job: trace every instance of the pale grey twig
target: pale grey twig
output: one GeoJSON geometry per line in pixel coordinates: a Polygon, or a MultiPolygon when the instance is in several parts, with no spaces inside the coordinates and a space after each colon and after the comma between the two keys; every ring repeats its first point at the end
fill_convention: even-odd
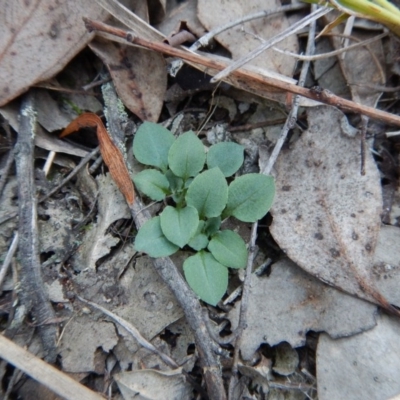
{"type": "Polygon", "coordinates": [[[303,9],[309,6],[304,3],[298,3],[278,7],[272,10],[265,10],[255,13],[244,16],[241,18],[234,21],[229,22],[226,24],[213,29],[203,36],[190,46],[189,50],[194,51],[198,50],[199,48],[208,46],[211,39],[223,32],[236,26],[252,20],[271,16],[280,13],[302,9],[303,9]]]}
{"type": "MultiPolygon", "coordinates": [[[[343,32],[346,35],[350,35],[353,29],[355,20],[355,16],[350,16],[347,20],[345,24],[345,28],[343,32]]],[[[347,38],[343,38],[342,41],[343,47],[346,48],[349,46],[349,39],[347,38]]],[[[346,56],[345,52],[344,54],[341,55],[342,60],[344,60],[346,56]]]]}
{"type": "Polygon", "coordinates": [[[234,345],[234,351],[231,375],[228,392],[229,399],[232,399],[233,393],[238,381],[238,366],[240,350],[244,332],[247,327],[247,312],[249,303],[250,289],[251,291],[250,282],[256,249],[256,243],[258,223],[257,222],[252,225],[251,236],[249,246],[249,252],[245,274],[245,279],[243,285],[242,297],[240,305],[239,320],[238,325],[234,333],[236,337],[234,345]]]}
{"type": "Polygon", "coordinates": [[[273,50],[278,52],[295,58],[302,61],[313,61],[327,58],[339,55],[345,52],[356,48],[362,46],[366,46],[370,44],[387,36],[389,32],[385,32],[381,34],[374,37],[348,46],[343,48],[322,54],[312,55],[311,56],[298,54],[288,51],[273,47],[273,50]]]}
{"type": "Polygon", "coordinates": [[[9,267],[11,264],[12,259],[14,255],[18,245],[18,232],[16,232],[12,241],[9,249],[7,253],[4,261],[2,266],[0,270],[0,295],[2,290],[2,288],[1,290],[5,278],[9,269],[9,267]]]}
{"type": "Polygon", "coordinates": [[[18,139],[15,147],[16,151],[16,167],[18,183],[19,226],[18,230],[19,238],[19,264],[20,268],[18,289],[17,291],[21,304],[27,312],[32,312],[42,342],[46,360],[54,363],[57,354],[56,347],[56,339],[57,331],[55,325],[46,323],[55,319],[55,313],[50,303],[42,281],[39,242],[39,235],[37,219],[37,203],[36,188],[34,176],[34,141],[37,125],[34,96],[32,92],[28,92],[23,98],[21,105],[20,118],[18,132],[18,139]]]}
{"type": "Polygon", "coordinates": [[[287,37],[297,32],[317,19],[329,13],[332,9],[325,7],[323,7],[311,13],[306,17],[291,26],[272,38],[266,41],[258,47],[252,51],[246,56],[234,62],[226,68],[214,76],[211,80],[212,83],[222,79],[251,60],[253,59],[269,48],[270,48],[287,37]]]}
{"type": "Polygon", "coordinates": [[[89,173],[92,174],[98,169],[101,164],[103,160],[101,155],[99,155],[92,164],[89,169],[89,173]]]}
{"type": "Polygon", "coordinates": [[[44,196],[39,200],[39,202],[43,202],[55,193],[74,177],[90,160],[93,157],[99,152],[99,146],[98,146],[89,153],[83,158],[81,160],[77,166],[65,177],[61,183],[44,196]]]}
{"type": "MultiPolygon", "coordinates": [[[[275,146],[266,166],[262,172],[264,175],[269,175],[275,162],[286,139],[289,130],[293,128],[296,122],[300,98],[297,94],[293,99],[292,108],[285,123],[280,136],[275,146]]],[[[312,54],[315,48],[315,39],[316,24],[314,19],[310,26],[307,45],[306,52],[307,55],[312,54]]],[[[302,67],[299,79],[298,86],[304,86],[304,85],[310,64],[310,61],[305,61],[302,67]]]]}
{"type": "Polygon", "coordinates": [[[386,132],[386,136],[387,138],[396,136],[400,136],[400,131],[394,131],[392,132],[386,132]]]}
{"type": "MultiPolygon", "coordinates": [[[[250,243],[249,244],[249,254],[243,286],[243,291],[240,308],[239,322],[235,333],[237,334],[234,350],[232,373],[229,385],[229,397],[232,398],[233,391],[238,382],[237,371],[238,373],[238,364],[241,342],[243,338],[243,334],[247,326],[247,312],[251,287],[250,282],[251,277],[256,245],[258,222],[255,222],[252,227],[250,243]]],[[[289,114],[276,145],[266,167],[261,173],[268,175],[269,174],[287,136],[288,131],[293,127],[296,121],[299,103],[299,96],[295,96],[293,102],[292,109],[289,114]]],[[[316,26],[315,19],[310,26],[306,53],[309,54],[314,51],[314,41],[316,26]]],[[[299,85],[304,85],[305,80],[307,75],[310,62],[306,61],[303,65],[299,80],[299,85]]]]}
{"type": "MultiPolygon", "coordinates": [[[[296,4],[291,4],[283,6],[278,7],[272,10],[265,10],[252,14],[247,15],[240,18],[234,21],[229,22],[225,25],[219,26],[205,34],[194,43],[190,46],[189,51],[195,51],[203,47],[208,46],[210,41],[216,36],[221,33],[243,23],[253,20],[274,15],[279,13],[297,10],[302,9],[308,7],[308,5],[303,3],[296,4]]],[[[174,59],[170,64],[168,69],[171,76],[175,77],[184,63],[181,59],[174,59]]]]}
{"type": "Polygon", "coordinates": [[[231,292],[231,293],[223,302],[224,305],[226,305],[234,301],[237,297],[241,295],[242,291],[242,285],[239,286],[231,292]]]}

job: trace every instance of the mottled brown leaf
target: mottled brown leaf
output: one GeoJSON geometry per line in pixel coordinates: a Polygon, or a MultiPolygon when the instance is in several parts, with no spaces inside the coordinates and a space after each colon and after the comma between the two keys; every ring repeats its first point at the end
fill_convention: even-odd
{"type": "Polygon", "coordinates": [[[332,107],[323,106],[308,111],[309,128],[295,144],[291,150],[281,155],[276,166],[276,180],[277,184],[276,199],[271,211],[274,219],[271,228],[271,232],[274,238],[291,259],[304,269],[323,281],[352,294],[376,303],[394,312],[383,296],[373,287],[371,276],[375,248],[381,223],[380,218],[382,203],[380,177],[372,155],[367,151],[365,165],[367,173],[363,176],[360,172],[360,139],[346,135],[347,123],[346,117],[338,110],[332,107]]]}
{"type": "Polygon", "coordinates": [[[36,83],[50,78],[63,69],[68,62],[91,40],[94,35],[88,33],[82,21],[82,17],[90,17],[96,19],[104,20],[108,14],[96,2],[80,0],[61,0],[56,2],[52,0],[34,0],[30,1],[18,0],[0,0],[0,106],[4,105],[36,83]]]}
{"type": "Polygon", "coordinates": [[[123,45],[118,43],[95,40],[90,44],[90,48],[101,58],[108,68],[117,92],[126,107],[142,120],[145,121],[157,122],[162,109],[167,83],[167,75],[165,63],[163,56],[158,53],[146,50],[123,45]]]}

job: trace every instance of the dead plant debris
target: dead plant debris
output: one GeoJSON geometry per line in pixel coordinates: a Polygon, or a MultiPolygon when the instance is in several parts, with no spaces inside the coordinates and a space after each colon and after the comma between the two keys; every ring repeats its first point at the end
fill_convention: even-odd
{"type": "MultiPolygon", "coordinates": [[[[399,38],[386,27],[359,17],[344,18],[330,8],[314,5],[254,0],[221,1],[187,0],[134,1],[98,0],[94,2],[34,0],[0,1],[0,297],[0,397],[28,399],[215,399],[386,399],[400,394],[399,362],[400,204],[400,135],[393,126],[400,126],[399,79],[399,38]],[[261,172],[274,175],[277,194],[269,215],[252,225],[234,220],[211,222],[239,234],[247,244],[249,256],[246,270],[230,270],[227,293],[215,307],[200,301],[184,281],[183,263],[195,251],[189,245],[173,256],[153,259],[137,251],[133,245],[139,228],[178,199],[168,193],[163,201],[153,201],[135,189],[131,179],[146,168],[134,158],[131,142],[143,121],[160,123],[176,137],[192,129],[206,149],[220,142],[236,142],[244,148],[244,163],[227,184],[244,174],[261,172]]],[[[180,185],[179,177],[169,172],[167,185],[180,185]]],[[[158,146],[146,150],[157,158],[166,152],[158,146]]],[[[165,191],[165,175],[157,189],[165,191]]]]}

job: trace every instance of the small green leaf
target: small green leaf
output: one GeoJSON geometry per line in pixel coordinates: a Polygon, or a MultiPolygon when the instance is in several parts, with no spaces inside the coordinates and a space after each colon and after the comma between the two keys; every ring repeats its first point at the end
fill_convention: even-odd
{"type": "Polygon", "coordinates": [[[214,306],[219,302],[227,290],[228,282],[228,269],[221,264],[209,253],[205,251],[200,251],[197,254],[186,259],[183,266],[185,277],[189,285],[198,296],[204,301],[214,306]]]}
{"type": "Polygon", "coordinates": [[[205,221],[200,220],[195,234],[191,240],[189,241],[188,245],[193,248],[193,249],[198,251],[206,247],[209,241],[208,237],[206,237],[207,242],[204,246],[204,240],[203,236],[205,236],[203,233],[203,229],[205,225],[205,221]]]}
{"type": "Polygon", "coordinates": [[[247,263],[247,252],[246,245],[242,238],[236,233],[230,230],[224,230],[216,233],[212,238],[208,245],[208,249],[219,263],[227,267],[236,268],[244,268],[247,263]]]}
{"type": "Polygon", "coordinates": [[[147,169],[149,170],[144,170],[137,174],[133,179],[136,187],[144,194],[153,200],[160,201],[164,199],[166,194],[169,192],[169,182],[166,177],[160,171],[153,169],[147,169]]]}
{"type": "Polygon", "coordinates": [[[207,154],[207,165],[209,169],[216,167],[219,167],[226,178],[227,177],[232,176],[240,168],[243,163],[244,159],[244,147],[236,143],[230,142],[222,142],[211,146],[207,154]]]}
{"type": "Polygon", "coordinates": [[[167,206],[160,215],[161,227],[162,231],[167,239],[181,248],[185,246],[195,234],[199,223],[198,211],[193,207],[189,206],[179,209],[169,206],[167,206]]]}
{"type": "Polygon", "coordinates": [[[168,156],[168,162],[170,168],[174,174],[186,180],[187,178],[195,176],[203,169],[206,155],[205,154],[204,147],[200,139],[191,131],[190,131],[183,134],[174,142],[169,151],[168,156]]]}
{"type": "Polygon", "coordinates": [[[213,168],[213,169],[205,171],[194,178],[188,189],[186,196],[186,203],[195,207],[198,211],[201,218],[207,217],[208,218],[219,216],[227,203],[228,191],[228,186],[224,176],[219,168],[213,168]]]}
{"type": "Polygon", "coordinates": [[[144,122],[139,128],[134,136],[133,147],[133,153],[137,160],[142,164],[154,166],[160,169],[164,172],[167,170],[168,162],[168,152],[175,139],[171,132],[160,125],[149,122],[144,122]]]}
{"type": "Polygon", "coordinates": [[[169,182],[171,190],[174,192],[175,192],[182,189],[183,188],[183,184],[184,182],[182,178],[180,178],[173,174],[174,173],[170,170],[167,170],[165,174],[165,175],[169,182]]]}
{"type": "Polygon", "coordinates": [[[223,213],[223,219],[231,215],[244,222],[254,222],[260,219],[268,212],[272,205],[275,193],[275,184],[272,176],[267,176],[260,174],[252,173],[241,176],[233,181],[230,185],[227,206],[223,213]]]}
{"type": "Polygon", "coordinates": [[[204,233],[209,236],[211,236],[217,232],[220,228],[221,224],[221,218],[219,217],[213,217],[215,218],[211,218],[206,221],[204,229],[204,233]]]}
{"type": "Polygon", "coordinates": [[[188,245],[193,249],[197,251],[199,251],[207,247],[209,240],[208,238],[205,234],[201,233],[196,235],[189,241],[188,245]]]}
{"type": "Polygon", "coordinates": [[[179,247],[170,242],[164,235],[161,229],[160,222],[160,217],[158,216],[151,219],[144,224],[139,231],[135,239],[135,249],[138,251],[145,252],[150,256],[155,258],[168,256],[176,252],[179,248],[179,247]]]}

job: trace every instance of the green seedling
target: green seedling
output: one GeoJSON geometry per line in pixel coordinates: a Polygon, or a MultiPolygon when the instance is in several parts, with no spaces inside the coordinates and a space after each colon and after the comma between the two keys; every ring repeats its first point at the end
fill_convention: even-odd
{"type": "Polygon", "coordinates": [[[133,154],[139,162],[152,168],[146,169],[136,175],[134,181],[138,190],[151,199],[157,201],[168,199],[168,204],[161,213],[144,224],[137,234],[135,241],[136,250],[146,253],[153,258],[170,256],[184,247],[191,248],[194,254],[184,261],[183,268],[185,277],[189,285],[201,300],[216,306],[226,292],[228,284],[228,268],[238,269],[246,267],[248,253],[245,242],[235,231],[220,228],[223,219],[234,217],[245,222],[254,222],[263,217],[269,210],[272,204],[275,192],[275,185],[272,177],[254,173],[232,178],[242,165],[244,158],[244,148],[233,142],[224,142],[211,146],[207,153],[199,138],[191,131],[184,133],[176,139],[171,132],[157,124],[144,122],[136,133],[133,144],[133,154]]]}

